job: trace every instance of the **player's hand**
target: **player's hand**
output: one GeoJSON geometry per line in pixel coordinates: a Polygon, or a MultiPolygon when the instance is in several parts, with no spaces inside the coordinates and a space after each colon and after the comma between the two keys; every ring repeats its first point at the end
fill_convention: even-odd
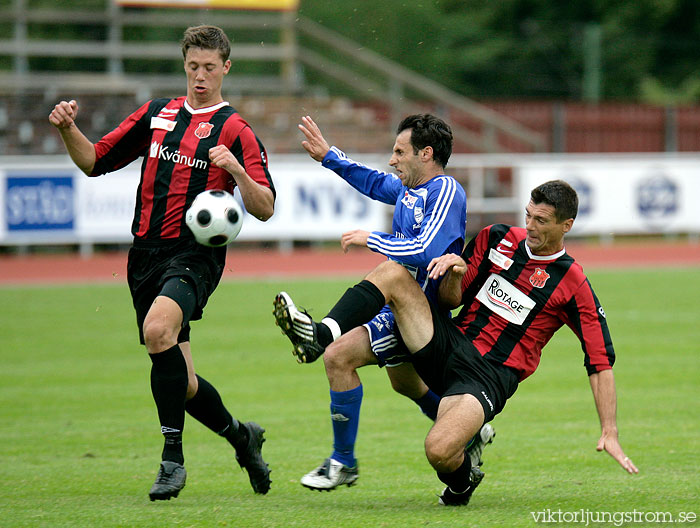
{"type": "Polygon", "coordinates": [[[609,432],[603,431],[596,447],[597,451],[605,451],[609,454],[630,474],[637,474],[639,471],[630,458],[626,456],[619,442],[618,436],[616,432],[609,432]]]}
{"type": "Polygon", "coordinates": [[[341,237],[341,245],[343,252],[347,253],[351,246],[353,245],[366,247],[368,238],[370,234],[369,232],[361,230],[354,230],[343,233],[341,237]]]}
{"type": "Polygon", "coordinates": [[[325,140],[319,128],[309,115],[302,118],[302,123],[298,125],[299,128],[307,139],[301,143],[304,148],[314,160],[321,162],[330,149],[329,145],[325,140]]]}
{"type": "Polygon", "coordinates": [[[234,176],[241,175],[245,173],[244,169],[235,157],[225,145],[218,145],[209,149],[209,157],[213,165],[217,167],[222,168],[230,173],[234,176]]]}
{"type": "Polygon", "coordinates": [[[49,116],[49,120],[51,124],[60,129],[68,128],[74,125],[78,112],[78,103],[74,100],[68,101],[61,101],[60,103],[56,104],[49,116]]]}
{"type": "Polygon", "coordinates": [[[446,254],[439,257],[432,259],[427,268],[429,274],[429,278],[433,279],[437,279],[445,275],[449,271],[462,276],[467,272],[467,264],[459,255],[453,254],[446,254]]]}

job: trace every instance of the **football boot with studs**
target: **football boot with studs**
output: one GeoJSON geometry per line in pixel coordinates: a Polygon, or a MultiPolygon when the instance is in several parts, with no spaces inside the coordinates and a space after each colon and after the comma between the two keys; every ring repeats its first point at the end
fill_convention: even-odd
{"type": "Polygon", "coordinates": [[[184,488],[186,480],[186,471],[183,465],[172,461],[162,461],[155,481],[149,493],[149,497],[151,501],[160,500],[169,500],[173,497],[177,497],[180,491],[184,488]]]}
{"type": "Polygon", "coordinates": [[[323,354],[325,348],[318,342],[317,325],[306,311],[299,310],[286,292],[281,292],[275,297],[273,313],[277,324],[293,345],[293,353],[299,363],[311,363],[323,354]]]}
{"type": "Polygon", "coordinates": [[[325,491],[330,491],[344,484],[349,487],[355,484],[358,477],[358,467],[357,463],[351,468],[332,458],[327,458],[320,466],[311,472],[303,476],[300,481],[302,485],[312,490],[325,491]]]}
{"type": "Polygon", "coordinates": [[[472,467],[470,473],[469,485],[463,492],[455,492],[448,486],[444,489],[442,493],[439,497],[439,504],[445,506],[464,506],[468,504],[474,491],[483,479],[484,473],[477,467],[472,467]]]}
{"type": "Polygon", "coordinates": [[[482,458],[483,451],[486,445],[492,443],[496,433],[492,425],[486,422],[465,449],[465,455],[470,458],[472,467],[481,467],[483,463],[482,458]]]}
{"type": "Polygon", "coordinates": [[[262,434],[266,431],[261,426],[254,422],[248,422],[240,425],[246,428],[248,432],[248,442],[244,448],[236,449],[236,459],[240,466],[248,472],[250,483],[255,493],[261,494],[265,494],[269,491],[271,483],[270,476],[270,470],[268,464],[263,460],[261,450],[265,440],[262,434]]]}

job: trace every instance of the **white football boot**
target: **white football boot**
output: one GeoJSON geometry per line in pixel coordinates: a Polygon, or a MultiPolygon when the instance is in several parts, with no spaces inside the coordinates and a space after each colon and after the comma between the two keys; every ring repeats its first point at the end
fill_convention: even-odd
{"type": "Polygon", "coordinates": [[[273,313],[277,324],[293,344],[293,353],[299,363],[311,363],[323,354],[325,349],[318,341],[316,325],[308,313],[297,308],[287,292],[281,292],[275,297],[273,313]]]}
{"type": "Polygon", "coordinates": [[[332,458],[328,458],[324,460],[323,464],[311,472],[303,476],[300,481],[302,485],[310,489],[322,491],[329,491],[334,489],[343,484],[350,486],[354,485],[358,477],[358,467],[357,463],[353,469],[332,458]]]}
{"type": "Polygon", "coordinates": [[[465,450],[465,454],[470,458],[472,467],[480,467],[483,463],[481,456],[486,445],[492,443],[493,439],[495,436],[495,431],[491,424],[485,423],[465,450]]]}

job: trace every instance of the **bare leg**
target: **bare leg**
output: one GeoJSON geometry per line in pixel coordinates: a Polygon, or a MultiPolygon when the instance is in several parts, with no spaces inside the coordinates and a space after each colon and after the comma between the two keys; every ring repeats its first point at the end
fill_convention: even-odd
{"type": "Polygon", "coordinates": [[[195,396],[198,390],[198,380],[195,371],[192,358],[190,342],[189,341],[180,343],[179,344],[188,367],[188,379],[187,400],[188,400],[195,396]]]}
{"type": "Polygon", "coordinates": [[[143,328],[144,339],[147,350],[149,354],[155,354],[160,353],[168,349],[177,344],[177,337],[181,328],[183,314],[179,305],[171,298],[164,296],[158,296],[154,301],[144,321],[143,328]]]}
{"type": "MultiPolygon", "coordinates": [[[[363,327],[357,327],[343,335],[329,346],[323,356],[330,387],[330,407],[334,441],[331,458],[343,464],[349,468],[353,468],[357,465],[354,454],[354,449],[358,430],[360,413],[363,396],[363,389],[356,369],[367,364],[377,362],[371,351],[367,330],[363,327]]],[[[332,482],[327,485],[336,485],[332,482]]]]}
{"type": "Polygon", "coordinates": [[[484,411],[479,401],[471,393],[446,397],[441,400],[437,419],[427,436],[425,442],[426,455],[431,465],[440,473],[448,473],[457,470],[464,461],[464,449],[471,438],[479,431],[484,421],[484,411]]]}
{"type": "MultiPolygon", "coordinates": [[[[436,421],[426,438],[425,445],[426,456],[442,482],[448,485],[439,499],[442,504],[462,505],[468,503],[472,493],[483,477],[483,473],[477,468],[473,468],[469,457],[465,458],[464,450],[471,438],[480,430],[485,418],[483,408],[478,400],[471,394],[447,396],[441,400],[436,421]]],[[[374,284],[382,293],[393,312],[405,343],[410,352],[415,353],[429,343],[434,334],[430,306],[421,289],[406,270],[395,262],[388,261],[381,264],[367,276],[366,280],[374,284]]]]}
{"type": "MultiPolygon", "coordinates": [[[[171,298],[164,296],[158,296],[154,302],[144,322],[144,336],[148,354],[156,354],[165,351],[176,345],[182,322],[182,312],[179,305],[171,298]]],[[[188,380],[187,399],[191,399],[197,393],[197,381],[189,342],[178,343],[187,366],[188,380]]]]}
{"type": "Polygon", "coordinates": [[[339,338],[326,348],[323,358],[330,389],[337,392],[350,390],[360,385],[361,381],[356,369],[369,364],[376,364],[377,360],[371,350],[368,333],[365,327],[356,327],[339,338]]]}
{"type": "Polygon", "coordinates": [[[386,371],[393,388],[396,392],[409,398],[415,400],[419,399],[427,393],[429,389],[417,373],[411,363],[404,363],[399,365],[391,367],[387,367],[386,371]]]}
{"type": "Polygon", "coordinates": [[[484,475],[478,467],[472,467],[470,457],[465,455],[464,451],[467,443],[482,425],[484,418],[484,411],[478,400],[469,393],[442,398],[436,422],[426,438],[425,447],[428,460],[436,470],[438,478],[447,485],[438,499],[441,505],[467,505],[474,491],[481,481],[484,475]]]}
{"type": "Polygon", "coordinates": [[[410,352],[415,352],[421,349],[431,340],[434,333],[430,306],[423,291],[415,280],[404,267],[394,261],[386,261],[378,265],[365,279],[372,283],[381,291],[394,314],[405,344],[410,352]]]}
{"type": "Polygon", "coordinates": [[[143,324],[144,341],[152,362],[151,375],[151,390],[157,408],[161,431],[164,437],[164,444],[161,456],[162,460],[157,477],[149,493],[150,500],[165,500],[177,496],[185,484],[186,475],[182,445],[182,434],[185,416],[185,402],[188,390],[188,365],[182,350],[178,345],[177,340],[183,318],[180,306],[173,300],[164,296],[158,296],[151,306],[143,324]]]}

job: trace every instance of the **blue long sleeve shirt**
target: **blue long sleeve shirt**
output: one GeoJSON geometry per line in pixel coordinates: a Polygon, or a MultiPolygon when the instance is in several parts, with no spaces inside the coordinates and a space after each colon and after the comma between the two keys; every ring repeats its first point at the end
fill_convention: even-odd
{"type": "Polygon", "coordinates": [[[397,175],[370,168],[350,159],[338,147],[332,147],[321,162],[323,166],[332,170],[359,192],[373,199],[395,206],[392,223],[393,234],[376,231],[371,232],[367,244],[370,249],[402,264],[411,272],[431,300],[436,300],[438,282],[428,280],[427,266],[432,259],[447,253],[461,254],[464,246],[466,223],[466,194],[462,186],[451,176],[440,175],[415,188],[405,187],[397,175]]]}

